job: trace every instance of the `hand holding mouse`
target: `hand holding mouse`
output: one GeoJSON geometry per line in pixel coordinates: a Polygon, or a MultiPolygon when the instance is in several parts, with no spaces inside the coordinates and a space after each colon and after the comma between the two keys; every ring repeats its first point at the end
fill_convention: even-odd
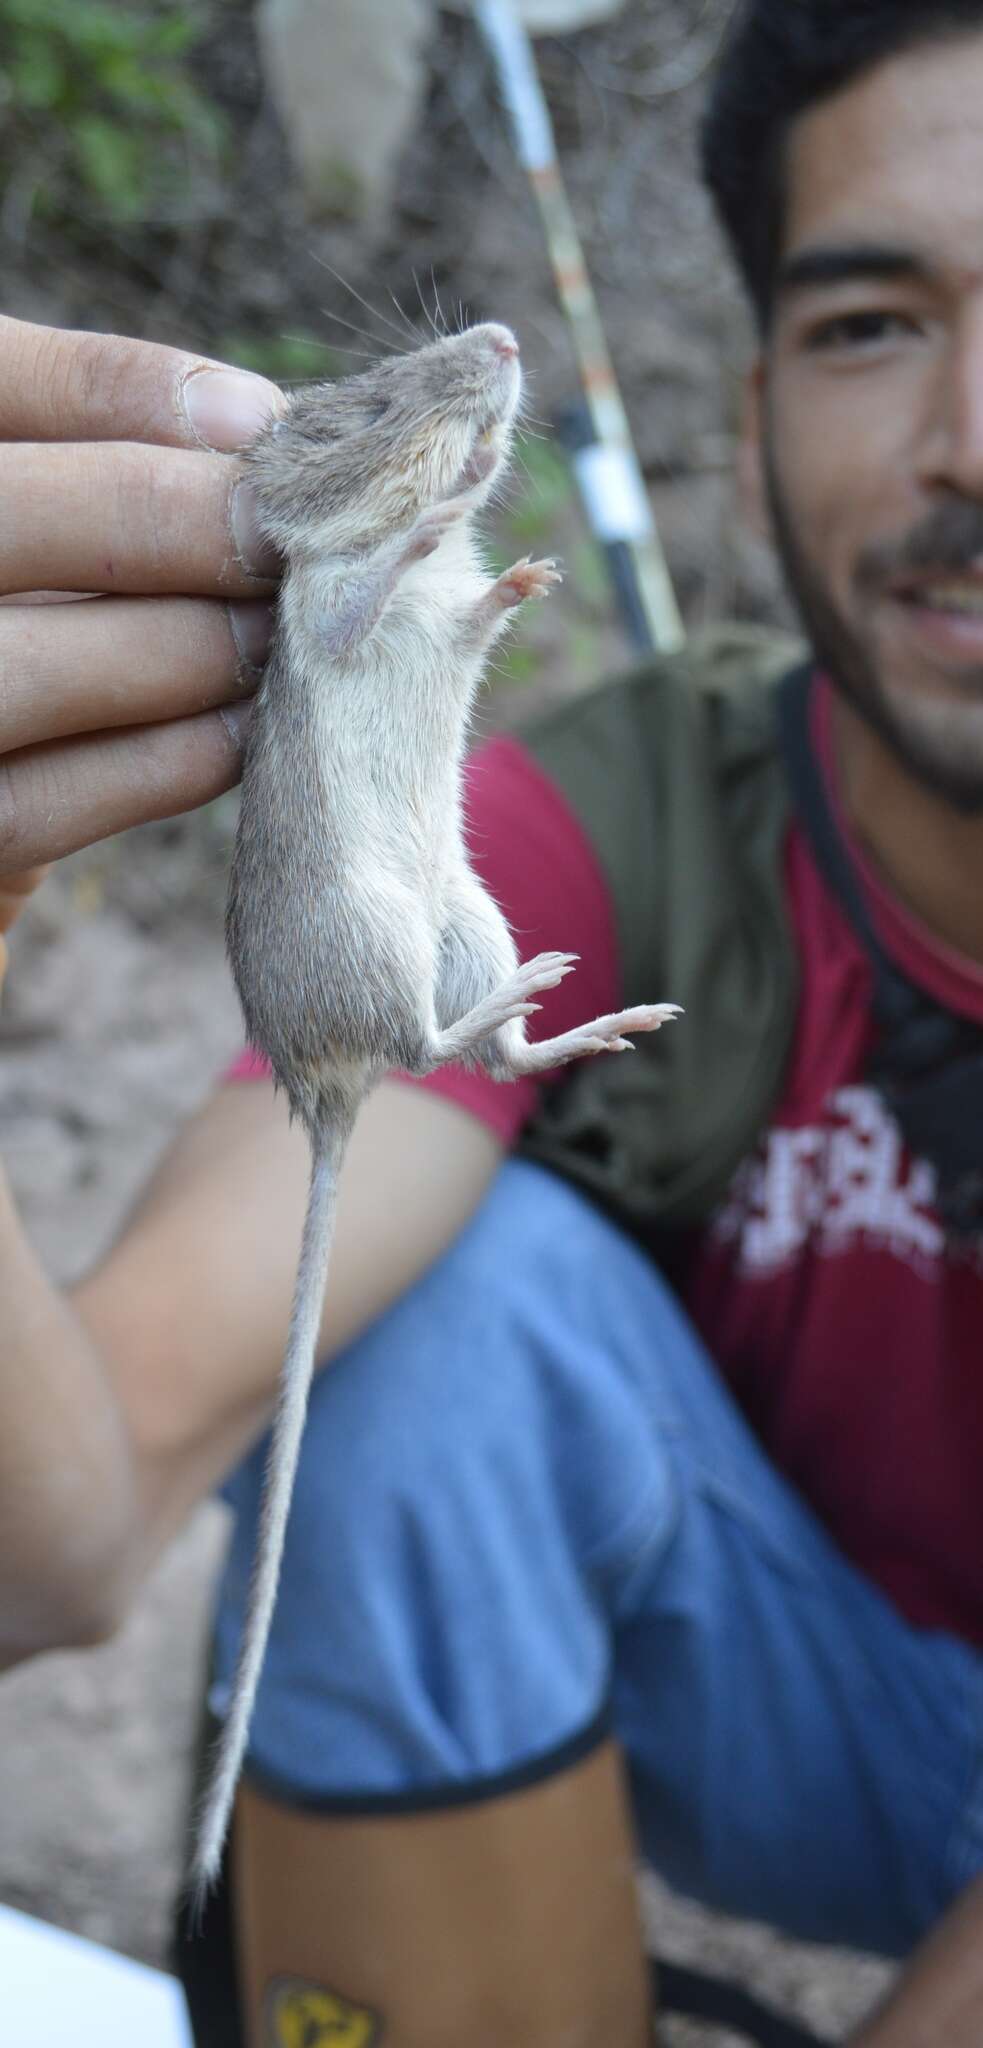
{"type": "Polygon", "coordinates": [[[258,533],[250,490],[236,457],[284,404],[281,392],[267,380],[163,346],[99,334],[67,332],[0,317],[5,373],[0,393],[0,503],[9,509],[0,531],[0,877],[13,876],[135,824],[194,808],[233,784],[240,773],[242,733],[268,639],[270,577],[277,559],[258,533]],[[86,601],[49,601],[76,593],[86,601]]]}

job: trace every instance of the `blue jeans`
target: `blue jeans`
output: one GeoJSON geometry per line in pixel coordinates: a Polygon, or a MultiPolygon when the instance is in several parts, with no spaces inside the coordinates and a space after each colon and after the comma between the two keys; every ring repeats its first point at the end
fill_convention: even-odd
{"type": "MultiPolygon", "coordinates": [[[[642,1853],[682,1892],[806,1937],[904,1955],[983,1865],[983,1655],[944,1633],[914,1630],[845,1559],[761,1451],[653,1263],[572,1189],[534,1166],[514,1161],[504,1166],[478,1215],[444,1259],[317,1381],[290,1522],[281,1590],[251,1737],[249,1776],[276,1797],[318,1813],[402,1812],[491,1797],[559,1771],[613,1731],[627,1755],[642,1853]]],[[[238,1640],[257,1522],[264,1450],[261,1445],[229,1482],[237,1522],[217,1612],[215,1702],[221,1711],[238,1640]]]]}

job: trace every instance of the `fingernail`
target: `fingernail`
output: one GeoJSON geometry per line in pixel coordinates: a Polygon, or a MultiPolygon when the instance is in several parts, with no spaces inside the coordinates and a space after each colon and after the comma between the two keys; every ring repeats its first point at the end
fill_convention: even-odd
{"type": "Polygon", "coordinates": [[[281,565],[278,553],[261,532],[255,495],[247,480],[240,480],[235,486],[231,497],[230,516],[233,543],[239,564],[249,574],[259,577],[270,577],[276,575],[281,565]]]}
{"type": "Polygon", "coordinates": [[[234,745],[241,751],[248,732],[254,709],[253,701],[248,699],[238,703],[232,703],[221,708],[219,715],[234,745]]]}
{"type": "Polygon", "coordinates": [[[284,404],[283,396],[274,385],[251,373],[222,368],[204,368],[189,370],[179,388],[179,399],[192,434],[204,447],[223,452],[234,452],[246,447],[284,404]]]}
{"type": "Polygon", "coordinates": [[[242,669],[255,673],[261,669],[269,650],[274,615],[272,605],[262,600],[247,600],[228,605],[229,621],[242,669]]]}

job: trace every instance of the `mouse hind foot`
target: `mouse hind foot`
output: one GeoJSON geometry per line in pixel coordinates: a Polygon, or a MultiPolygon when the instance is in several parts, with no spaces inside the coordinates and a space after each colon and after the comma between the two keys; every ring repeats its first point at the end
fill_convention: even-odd
{"type": "Polygon", "coordinates": [[[536,995],[557,985],[575,965],[577,956],[558,952],[542,953],[518,967],[463,1015],[442,1029],[433,1029],[425,1050],[423,1072],[455,1061],[486,1064],[486,1056],[502,1027],[517,1027],[524,1038],[524,1019],[539,1010],[536,995]]]}
{"type": "Polygon", "coordinates": [[[517,966],[493,991],[446,1028],[430,1033],[421,1072],[455,1061],[482,1065],[494,1079],[507,1080],[540,1074],[567,1063],[602,1052],[620,1052],[634,1049],[628,1034],[654,1032],[681,1013],[677,1004],[642,1005],[603,1016],[556,1037],[531,1045],[526,1036],[525,1019],[539,1010],[536,995],[557,985],[575,966],[577,955],[547,952],[517,966]]]}
{"type": "Polygon", "coordinates": [[[604,1052],[619,1053],[634,1050],[632,1034],[655,1032],[682,1012],[678,1005],[664,1004],[638,1006],[594,1019],[580,1027],[550,1039],[531,1044],[525,1037],[524,1027],[509,1022],[500,1029],[481,1060],[493,1078],[504,1081],[542,1074],[574,1061],[604,1052]]]}

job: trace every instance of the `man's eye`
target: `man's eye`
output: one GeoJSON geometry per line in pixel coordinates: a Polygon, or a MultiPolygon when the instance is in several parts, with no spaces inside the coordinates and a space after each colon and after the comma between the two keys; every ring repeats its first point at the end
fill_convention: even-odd
{"type": "Polygon", "coordinates": [[[919,330],[912,316],[878,311],[859,311],[839,315],[824,321],[814,329],[808,338],[808,347],[813,351],[842,349],[860,352],[878,347],[886,342],[910,337],[919,330]]]}

